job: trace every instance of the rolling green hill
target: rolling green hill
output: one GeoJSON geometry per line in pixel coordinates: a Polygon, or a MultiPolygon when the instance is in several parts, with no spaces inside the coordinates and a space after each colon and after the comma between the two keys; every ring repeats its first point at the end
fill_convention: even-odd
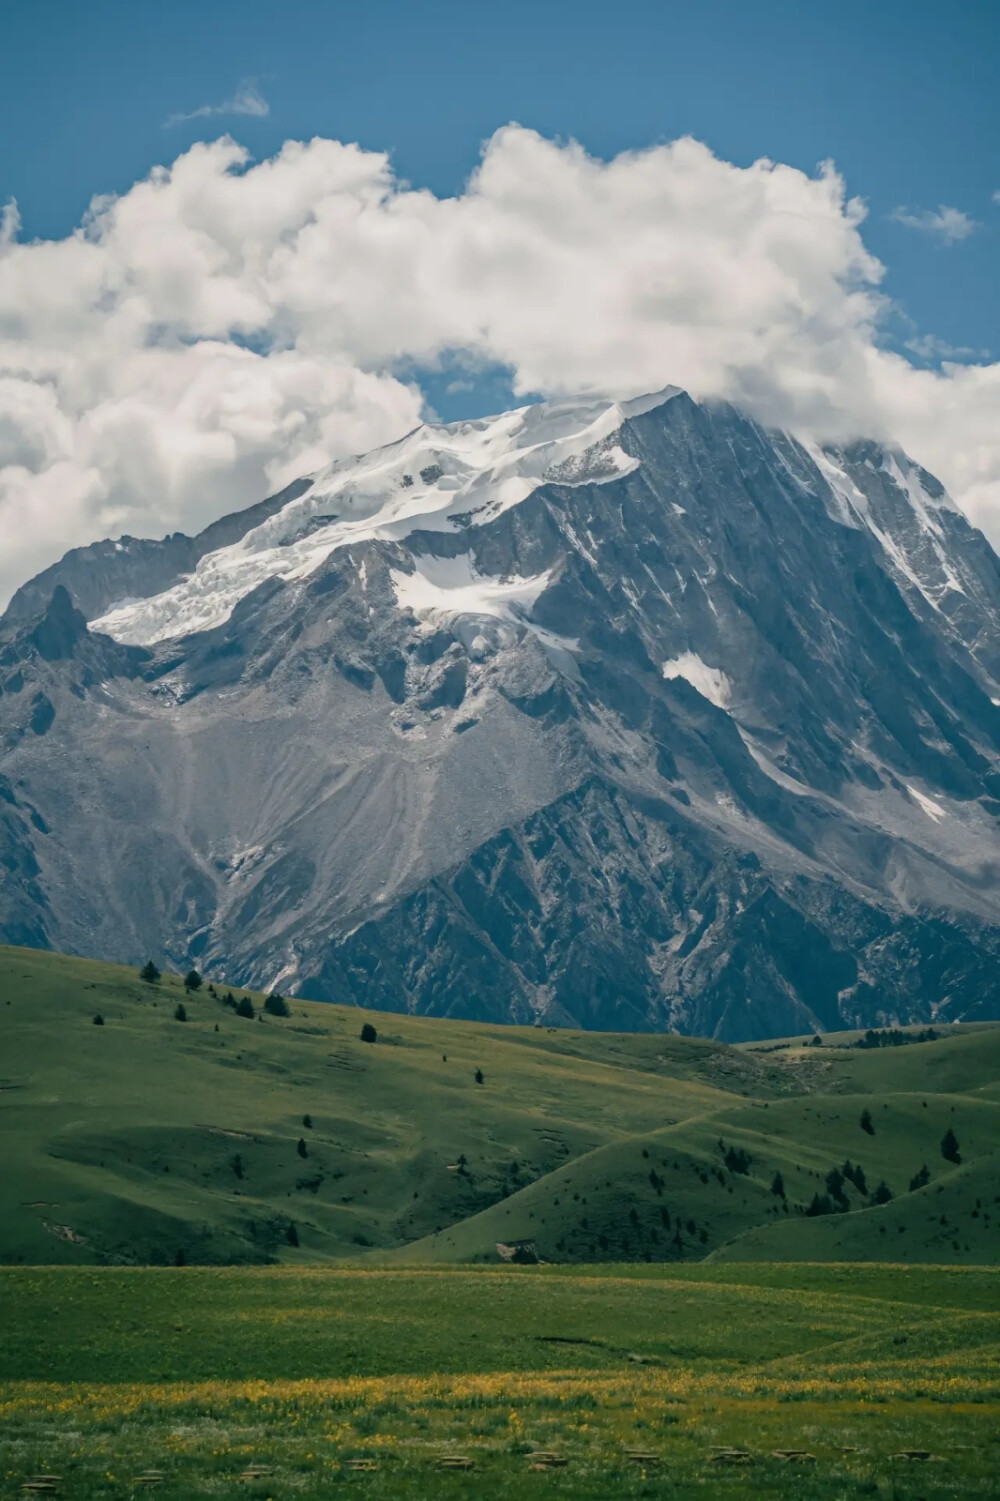
{"type": "Polygon", "coordinates": [[[294,1000],[288,1017],[267,1014],[253,995],[254,1017],[238,1016],[221,992],[186,995],[176,975],[148,985],[121,967],[13,948],[0,949],[0,1260],[7,1262],[315,1262],[341,1258],[414,1262],[498,1261],[503,1253],[552,1261],[839,1260],[994,1263],[1000,1214],[1000,1025],[956,1029],[934,1041],[859,1051],[850,1037],[739,1048],[672,1036],[591,1034],[410,1018],[294,1000]],[[940,1143],[951,1129],[961,1161],[945,1160],[940,1143]],[[364,1021],[375,1023],[377,1042],[360,1041],[364,1021]],[[878,1205],[874,1192],[884,1182],[893,1197],[878,1205]]]}

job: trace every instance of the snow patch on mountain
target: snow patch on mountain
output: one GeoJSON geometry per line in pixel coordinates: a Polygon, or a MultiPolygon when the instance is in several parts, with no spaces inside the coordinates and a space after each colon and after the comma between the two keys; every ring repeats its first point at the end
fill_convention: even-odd
{"type": "Polygon", "coordinates": [[[338,548],[374,538],[398,541],[417,530],[446,532],[486,523],[523,501],[544,482],[575,486],[616,480],[639,466],[614,439],[625,420],[669,401],[677,392],[673,387],[637,401],[621,403],[600,399],[526,406],[494,417],[439,426],[423,425],[395,443],[360,457],[337,461],[315,475],[308,490],[230,546],[204,556],[192,574],[158,595],[136,602],[122,602],[91,623],[93,629],[130,644],[145,645],[223,625],[238,602],[270,577],[293,581],[309,576],[338,548]]]}
{"type": "MultiPolygon", "coordinates": [[[[878,542],[894,571],[919,592],[935,612],[940,610],[942,598],[950,592],[965,594],[967,589],[950,563],[943,526],[935,513],[948,512],[959,514],[958,509],[944,491],[932,496],[921,482],[919,470],[901,453],[887,449],[882,452],[879,468],[889,477],[896,492],[906,498],[907,512],[904,520],[875,517],[870,499],[837,461],[835,452],[807,442],[806,448],[828,486],[827,512],[843,525],[866,528],[878,542]]],[[[868,468],[875,468],[869,459],[868,468]]]]}
{"type": "Polygon", "coordinates": [[[665,679],[683,678],[704,697],[721,709],[727,709],[731,698],[732,684],[726,673],[705,663],[699,655],[689,651],[663,663],[662,674],[665,679]]]}
{"type": "Polygon", "coordinates": [[[843,525],[855,528],[867,524],[868,506],[867,499],[850,477],[834,460],[832,456],[817,443],[806,441],[804,447],[820,472],[828,487],[828,494],[824,497],[828,514],[843,525]]]}
{"type": "Polygon", "coordinates": [[[907,783],[907,790],[925,814],[937,823],[945,817],[945,810],[935,801],[921,792],[911,784],[907,783]]]}
{"type": "Polygon", "coordinates": [[[475,570],[471,556],[467,554],[455,558],[415,557],[413,574],[391,569],[391,577],[399,607],[410,609],[419,619],[447,623],[461,616],[488,617],[513,623],[523,619],[550,581],[552,575],[548,572],[527,578],[516,576],[504,579],[479,575],[475,570]]]}

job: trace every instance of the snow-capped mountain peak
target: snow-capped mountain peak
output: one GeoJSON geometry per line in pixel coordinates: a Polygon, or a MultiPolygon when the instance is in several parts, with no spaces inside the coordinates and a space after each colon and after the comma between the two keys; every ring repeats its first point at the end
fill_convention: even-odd
{"type": "Polygon", "coordinates": [[[91,623],[93,628],[124,643],[143,645],[221,625],[239,601],[270,577],[292,580],[308,577],[337,548],[370,539],[400,540],[416,530],[450,531],[458,518],[482,525],[520,503],[542,483],[579,484],[619,478],[637,465],[614,440],[627,417],[649,411],[678,393],[669,389],[632,402],[597,400],[529,405],[494,417],[439,426],[422,425],[399,441],[365,455],[335,462],[312,477],[308,489],[235,543],[203,557],[192,575],[152,598],[117,603],[91,623]]]}

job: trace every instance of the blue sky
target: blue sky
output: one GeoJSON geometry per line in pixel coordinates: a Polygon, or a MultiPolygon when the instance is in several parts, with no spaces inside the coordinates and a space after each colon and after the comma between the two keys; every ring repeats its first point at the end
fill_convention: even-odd
{"type": "Polygon", "coordinates": [[[533,395],[634,394],[677,382],[701,397],[722,396],[812,442],[862,435],[898,442],[943,481],[966,513],[1000,545],[1000,2],[920,0],[637,0],[619,7],[582,0],[344,4],[321,0],[0,0],[0,606],[15,586],[66,549],[99,537],[193,529],[341,456],[390,442],[428,415],[450,420],[496,411],[533,395]],[[862,223],[844,194],[867,204],[862,223]]]}
{"type": "Polygon", "coordinates": [[[864,241],[889,269],[884,287],[901,311],[887,336],[903,341],[918,333],[960,349],[1000,351],[1000,279],[996,276],[1000,207],[991,197],[1000,187],[1000,4],[964,0],[951,4],[890,0],[799,0],[600,3],[508,0],[503,4],[335,3],[325,0],[176,0],[168,6],[133,0],[0,0],[0,199],[17,198],[25,237],[65,235],[78,221],[93,193],[125,190],[155,163],[168,162],[191,141],[229,130],[257,156],[269,155],[288,137],[331,136],[390,151],[400,175],[441,195],[457,192],[476,162],[481,141],[512,118],[549,136],[573,137],[602,158],[689,132],[738,165],[764,155],[810,170],[830,157],[870,208],[864,241]],[[968,214],[978,226],[958,243],[891,218],[901,206],[917,217],[944,204],[968,214]],[[268,114],[209,113],[165,128],[169,117],[232,100],[243,80],[255,80],[268,114]]]}

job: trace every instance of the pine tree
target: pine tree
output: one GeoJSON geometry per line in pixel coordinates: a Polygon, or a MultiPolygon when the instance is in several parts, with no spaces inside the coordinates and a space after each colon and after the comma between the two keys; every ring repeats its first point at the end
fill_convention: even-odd
{"type": "Polygon", "coordinates": [[[725,1165],[731,1173],[744,1175],[748,1174],[752,1161],[751,1155],[743,1148],[730,1147],[725,1153],[725,1165]]]}
{"type": "Polygon", "coordinates": [[[140,979],[149,984],[155,984],[161,978],[161,974],[150,958],[139,972],[140,979]]]}
{"type": "Polygon", "coordinates": [[[833,1168],[826,1175],[825,1181],[826,1187],[831,1197],[835,1202],[843,1207],[847,1207],[847,1201],[844,1192],[844,1185],[845,1179],[843,1173],[837,1168],[833,1168]]]}
{"type": "Polygon", "coordinates": [[[197,991],[202,986],[202,979],[200,975],[193,967],[187,974],[184,979],[184,985],[186,990],[191,991],[197,991]]]}
{"type": "Polygon", "coordinates": [[[940,1148],[942,1156],[947,1160],[956,1164],[961,1164],[961,1157],[958,1139],[950,1126],[942,1139],[940,1148]]]}

